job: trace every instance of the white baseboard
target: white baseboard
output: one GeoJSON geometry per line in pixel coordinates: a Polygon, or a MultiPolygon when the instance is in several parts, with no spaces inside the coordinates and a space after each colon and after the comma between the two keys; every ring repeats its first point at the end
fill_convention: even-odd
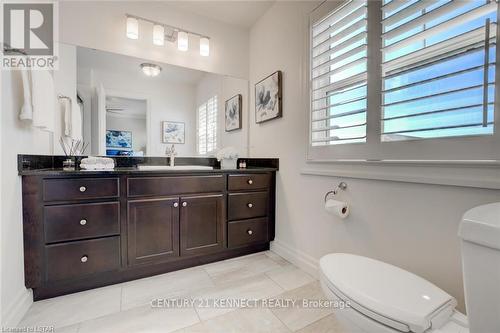
{"type": "Polygon", "coordinates": [[[17,327],[21,320],[27,312],[33,302],[32,290],[30,288],[29,290],[23,289],[18,294],[16,298],[12,301],[10,305],[6,307],[6,311],[3,315],[3,321],[2,326],[10,328],[17,327]]]}
{"type": "Polygon", "coordinates": [[[318,278],[319,274],[319,261],[311,256],[303,252],[293,248],[279,240],[280,239],[275,239],[271,244],[270,251],[274,252],[298,267],[315,277],[318,278]]]}

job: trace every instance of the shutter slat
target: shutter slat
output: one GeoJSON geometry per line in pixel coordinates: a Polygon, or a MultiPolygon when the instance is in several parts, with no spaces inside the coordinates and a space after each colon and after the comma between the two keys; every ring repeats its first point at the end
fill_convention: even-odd
{"type": "MultiPolygon", "coordinates": [[[[410,118],[425,115],[436,114],[448,112],[453,111],[459,111],[474,108],[481,107],[484,105],[482,104],[471,104],[473,105],[469,105],[452,108],[443,109],[437,110],[418,113],[407,114],[407,115],[396,116],[384,118],[381,120],[394,120],[399,119],[410,118]]],[[[490,106],[494,105],[494,103],[488,103],[489,107],[490,106]]]]}
{"type": "MultiPolygon", "coordinates": [[[[411,133],[427,131],[433,131],[449,129],[454,129],[472,127],[478,127],[484,125],[482,124],[484,123],[481,122],[477,123],[468,123],[460,125],[446,126],[431,127],[425,128],[416,129],[399,131],[385,132],[382,133],[383,135],[394,134],[411,133]]],[[[488,122],[488,125],[493,125],[493,122],[488,122]]]]}
{"type": "Polygon", "coordinates": [[[366,121],[365,123],[358,124],[345,126],[337,126],[335,125],[317,129],[311,130],[314,132],[320,132],[328,130],[335,130],[351,128],[359,127],[364,126],[366,125],[366,121]]]}
{"type": "MultiPolygon", "coordinates": [[[[399,86],[398,87],[385,90],[384,91],[386,94],[412,87],[417,86],[446,78],[451,78],[459,75],[464,74],[482,69],[485,67],[481,65],[482,66],[476,66],[465,69],[459,71],[453,72],[438,76],[408,84],[399,86]]],[[[490,65],[495,65],[492,63],[490,63],[490,65]]],[[[449,60],[448,58],[447,61],[449,60]]]]}
{"type": "MultiPolygon", "coordinates": [[[[413,98],[385,104],[381,105],[384,107],[391,106],[404,103],[412,102],[420,100],[424,100],[430,98],[440,96],[445,96],[450,94],[472,90],[484,87],[481,83],[480,85],[469,86],[469,87],[457,89],[449,90],[442,92],[434,94],[431,94],[424,96],[413,98]]],[[[489,86],[494,86],[494,83],[490,83],[489,86]]]]}

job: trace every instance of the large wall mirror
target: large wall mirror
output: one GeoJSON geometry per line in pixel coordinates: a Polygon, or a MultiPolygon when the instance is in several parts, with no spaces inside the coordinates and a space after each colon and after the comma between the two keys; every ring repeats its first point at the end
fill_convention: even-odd
{"type": "MultiPolygon", "coordinates": [[[[218,149],[230,146],[235,147],[241,156],[246,156],[248,149],[248,102],[249,84],[247,80],[210,73],[93,49],[63,44],[60,48],[60,68],[55,73],[55,84],[60,97],[68,97],[72,104],[73,116],[77,107],[81,117],[81,124],[73,122],[72,126],[81,126],[81,138],[90,145],[85,154],[116,156],[164,156],[173,143],[179,156],[212,156],[218,149]]],[[[69,135],[65,140],[72,140],[69,135]]]]}

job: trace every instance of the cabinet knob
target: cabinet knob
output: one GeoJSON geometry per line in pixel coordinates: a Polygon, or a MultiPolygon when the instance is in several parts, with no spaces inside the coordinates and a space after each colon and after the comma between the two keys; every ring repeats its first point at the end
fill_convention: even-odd
{"type": "Polygon", "coordinates": [[[188,206],[187,205],[187,202],[183,202],[182,205],[184,207],[188,206]]]}
{"type": "Polygon", "coordinates": [[[84,226],[85,225],[87,224],[87,220],[86,219],[82,219],[81,221],[80,219],[80,225],[84,226]]]}
{"type": "Polygon", "coordinates": [[[246,182],[250,185],[254,184],[253,183],[253,180],[251,179],[250,179],[246,182]]]}
{"type": "Polygon", "coordinates": [[[250,229],[248,229],[247,232],[248,235],[252,235],[253,233],[254,232],[250,229]]]}
{"type": "Polygon", "coordinates": [[[252,208],[253,206],[253,204],[252,203],[248,203],[247,206],[248,208],[252,208]]]}
{"type": "Polygon", "coordinates": [[[176,202],[172,205],[176,208],[180,205],[178,204],[180,203],[176,202]]]}
{"type": "Polygon", "coordinates": [[[81,260],[82,263],[86,263],[88,261],[88,257],[89,256],[85,255],[83,256],[82,256],[80,260],[81,260]]]}
{"type": "Polygon", "coordinates": [[[84,192],[88,189],[84,186],[81,186],[79,189],[79,191],[83,193],[84,192]]]}

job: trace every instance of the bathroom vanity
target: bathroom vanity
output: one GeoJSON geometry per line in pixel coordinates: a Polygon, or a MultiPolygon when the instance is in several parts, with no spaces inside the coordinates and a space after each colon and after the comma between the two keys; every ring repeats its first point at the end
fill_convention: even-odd
{"type": "Polygon", "coordinates": [[[51,297],[153,275],[269,249],[269,242],[274,239],[275,219],[275,175],[277,167],[271,166],[236,170],[140,170],[136,167],[117,168],[113,171],[65,171],[55,168],[28,170],[22,169],[24,246],[25,266],[25,284],[27,288],[33,288],[35,300],[51,297]]]}

